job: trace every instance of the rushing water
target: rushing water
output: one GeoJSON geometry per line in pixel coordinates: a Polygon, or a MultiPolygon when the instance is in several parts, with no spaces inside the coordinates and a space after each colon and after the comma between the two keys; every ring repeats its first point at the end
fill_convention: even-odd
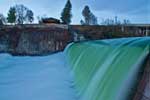
{"type": "Polygon", "coordinates": [[[75,92],[74,91],[72,82],[72,78],[69,72],[68,68],[65,67],[64,57],[64,53],[58,53],[56,54],[47,56],[39,57],[14,57],[7,54],[0,54],[0,100],[76,100],[75,92]]]}
{"type": "Polygon", "coordinates": [[[66,49],[66,53],[68,61],[72,70],[75,75],[75,80],[76,90],[78,93],[79,98],[80,96],[80,100],[127,100],[128,95],[130,95],[131,90],[132,92],[132,87],[137,77],[136,77],[140,68],[147,55],[150,53],[150,38],[131,38],[127,39],[117,39],[98,41],[100,40],[72,44],[66,49]]]}
{"type": "Polygon", "coordinates": [[[150,38],[131,38],[127,39],[121,39],[103,40],[75,43],[70,44],[65,50],[64,52],[59,53],[52,55],[40,57],[14,57],[7,54],[0,54],[0,100],[126,100],[131,91],[139,70],[142,66],[142,64],[146,57],[150,52],[150,38]]]}

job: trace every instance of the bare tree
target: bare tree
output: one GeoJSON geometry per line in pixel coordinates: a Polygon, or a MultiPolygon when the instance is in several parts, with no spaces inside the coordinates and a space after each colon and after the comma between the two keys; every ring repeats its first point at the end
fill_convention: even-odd
{"type": "Polygon", "coordinates": [[[6,23],[6,19],[3,14],[0,14],[0,25],[4,25],[6,23]]]}
{"type": "Polygon", "coordinates": [[[16,11],[16,23],[19,24],[24,24],[25,22],[29,23],[33,22],[34,18],[34,14],[33,14],[32,10],[28,9],[28,8],[21,4],[19,5],[15,5],[14,7],[16,11]]]}
{"type": "Polygon", "coordinates": [[[16,20],[18,24],[23,24],[24,23],[27,11],[27,8],[23,5],[17,5],[15,6],[16,12],[16,18],[17,16],[16,20]]]}
{"type": "Polygon", "coordinates": [[[33,10],[27,10],[26,19],[27,22],[32,23],[34,19],[34,15],[32,11],[33,10]]]}

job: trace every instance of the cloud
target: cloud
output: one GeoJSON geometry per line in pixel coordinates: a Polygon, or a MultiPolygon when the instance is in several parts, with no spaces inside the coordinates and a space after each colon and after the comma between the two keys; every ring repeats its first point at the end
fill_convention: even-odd
{"type": "Polygon", "coordinates": [[[93,0],[93,4],[91,1],[91,6],[92,6],[94,10],[109,10],[117,12],[121,12],[128,13],[126,12],[137,10],[137,9],[145,7],[147,9],[150,4],[149,0],[95,0],[94,2],[93,0]]]}
{"type": "MultiPolygon", "coordinates": [[[[73,18],[72,22],[75,24],[78,24],[82,18],[82,11],[85,5],[89,5],[92,12],[98,17],[99,21],[106,18],[114,18],[112,17],[117,16],[121,19],[125,19],[124,18],[130,19],[132,22],[141,23],[150,23],[150,4],[150,0],[71,0],[73,8],[72,7],[73,18]]],[[[60,14],[66,2],[66,0],[39,0],[41,1],[33,0],[0,0],[0,13],[2,13],[6,16],[10,6],[14,5],[15,4],[23,4],[29,8],[32,9],[35,15],[35,19],[38,15],[46,15],[52,17],[60,18],[60,14]]]]}

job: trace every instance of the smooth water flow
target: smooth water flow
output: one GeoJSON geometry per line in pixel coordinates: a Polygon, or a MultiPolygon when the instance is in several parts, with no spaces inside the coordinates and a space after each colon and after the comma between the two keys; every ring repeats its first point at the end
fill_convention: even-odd
{"type": "Polygon", "coordinates": [[[122,39],[101,40],[75,43],[70,44],[65,50],[66,51],[52,55],[40,57],[14,57],[7,54],[0,54],[0,100],[130,100],[127,99],[131,92],[137,77],[139,70],[143,67],[142,65],[145,59],[150,53],[150,38],[126,38],[122,39]]]}
{"type": "Polygon", "coordinates": [[[64,54],[62,53],[58,53],[53,55],[42,57],[13,57],[7,54],[0,54],[0,100],[76,100],[76,96],[73,87],[73,81],[71,76],[67,67],[65,67],[64,54]]]}
{"type": "Polygon", "coordinates": [[[66,53],[68,61],[69,64],[74,73],[75,79],[74,78],[77,92],[78,90],[78,95],[80,98],[80,100],[128,100],[128,97],[133,90],[132,89],[132,88],[137,77],[137,75],[139,70],[142,66],[143,62],[150,52],[150,38],[130,38],[128,39],[117,39],[98,41],[100,40],[72,44],[66,49],[66,53]]]}

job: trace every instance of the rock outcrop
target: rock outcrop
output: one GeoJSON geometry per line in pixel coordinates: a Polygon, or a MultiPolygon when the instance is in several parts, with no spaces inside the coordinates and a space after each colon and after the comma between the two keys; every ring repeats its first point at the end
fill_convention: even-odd
{"type": "Polygon", "coordinates": [[[102,26],[96,25],[98,26],[72,25],[68,25],[70,26],[59,24],[34,24],[26,25],[28,24],[24,25],[16,25],[0,26],[0,52],[5,52],[10,53],[16,55],[43,55],[55,52],[61,51],[65,48],[67,44],[73,41],[83,41],[87,40],[104,39],[113,38],[130,37],[145,36],[145,34],[149,34],[150,26],[102,26]]]}
{"type": "Polygon", "coordinates": [[[7,52],[16,55],[41,55],[46,54],[63,50],[70,40],[71,39],[69,34],[68,31],[68,27],[64,25],[32,25],[32,28],[31,25],[27,25],[25,26],[6,26],[1,28],[0,31],[0,52],[7,52]]]}

